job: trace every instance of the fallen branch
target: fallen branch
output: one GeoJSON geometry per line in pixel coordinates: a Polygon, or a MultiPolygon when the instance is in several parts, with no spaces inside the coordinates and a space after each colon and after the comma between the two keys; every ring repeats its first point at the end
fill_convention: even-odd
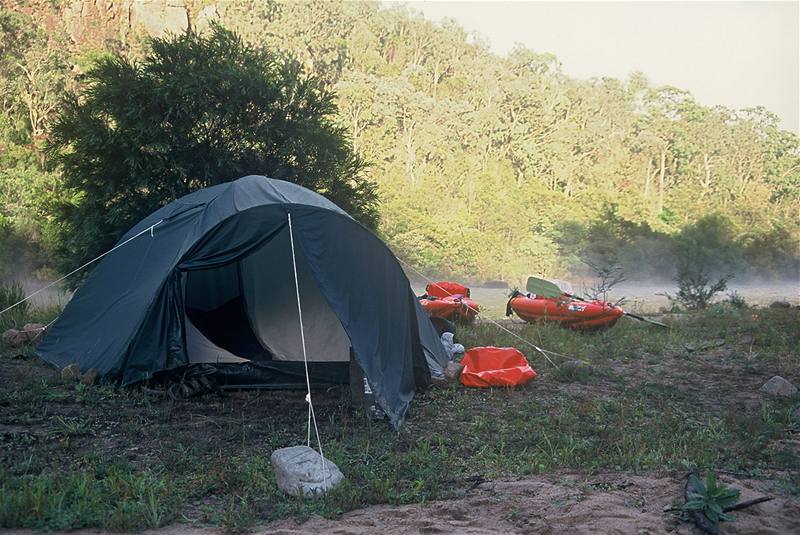
{"type": "Polygon", "coordinates": [[[773,500],[775,497],[765,496],[761,497],[739,503],[729,507],[724,508],[724,512],[727,512],[739,510],[761,503],[773,500]]]}

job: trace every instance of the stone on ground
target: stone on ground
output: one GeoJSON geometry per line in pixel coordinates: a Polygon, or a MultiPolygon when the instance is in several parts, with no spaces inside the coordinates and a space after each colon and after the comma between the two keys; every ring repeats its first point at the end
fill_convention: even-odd
{"type": "Polygon", "coordinates": [[[30,323],[23,326],[23,330],[26,334],[28,338],[28,343],[38,343],[43,336],[45,331],[45,327],[43,324],[35,323],[30,323]]]}
{"type": "Polygon", "coordinates": [[[183,0],[132,0],[128,14],[131,24],[142,28],[152,36],[163,36],[169,33],[177,34],[189,29],[189,13],[183,0]]]}
{"type": "Polygon", "coordinates": [[[448,362],[444,372],[445,377],[450,381],[456,381],[460,376],[465,366],[459,362],[451,361],[448,362]]]}
{"type": "Polygon", "coordinates": [[[271,460],[276,473],[278,488],[291,495],[298,496],[302,495],[311,496],[322,494],[333,488],[343,480],[344,476],[336,465],[328,459],[324,459],[324,471],[323,469],[322,458],[319,453],[307,446],[296,446],[275,450],[271,456],[271,460]]]}
{"type": "Polygon", "coordinates": [[[29,343],[37,343],[41,338],[44,332],[44,327],[42,324],[34,323],[25,324],[21,330],[15,329],[10,329],[4,332],[2,338],[4,344],[11,347],[20,347],[29,343]]]}
{"type": "Polygon", "coordinates": [[[779,376],[774,376],[760,388],[761,391],[774,396],[790,397],[797,394],[798,390],[794,385],[785,379],[779,376]]]}
{"type": "Polygon", "coordinates": [[[63,380],[78,380],[81,378],[81,374],[79,366],[75,363],[73,363],[68,365],[61,370],[61,376],[63,380]]]}
{"type": "Polygon", "coordinates": [[[20,347],[28,342],[28,337],[26,333],[22,331],[15,329],[9,329],[3,333],[2,340],[4,344],[10,347],[20,347]]]}
{"type": "Polygon", "coordinates": [[[752,344],[755,340],[755,336],[752,334],[744,334],[739,337],[739,343],[745,345],[752,344]]]}
{"type": "Polygon", "coordinates": [[[89,386],[94,384],[98,374],[96,368],[92,368],[80,377],[80,382],[83,384],[89,386]]]}

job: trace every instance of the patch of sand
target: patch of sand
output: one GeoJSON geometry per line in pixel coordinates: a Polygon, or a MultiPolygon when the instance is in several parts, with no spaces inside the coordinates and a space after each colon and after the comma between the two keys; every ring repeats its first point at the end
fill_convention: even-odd
{"type": "MultiPolygon", "coordinates": [[[[312,518],[304,522],[289,519],[271,523],[261,528],[258,532],[285,535],[305,535],[324,533],[355,535],[371,533],[401,534],[460,533],[473,535],[503,533],[534,534],[662,534],[691,534],[699,532],[680,518],[679,512],[668,510],[681,502],[684,482],[682,474],[650,476],[609,475],[569,475],[495,481],[482,484],[462,499],[415,505],[393,506],[383,505],[350,512],[335,520],[312,518]]],[[[723,476],[721,480],[742,490],[742,501],[766,494],[777,496],[775,500],[733,513],[737,521],[723,523],[724,532],[732,534],[756,533],[765,534],[800,533],[800,502],[779,496],[780,491],[773,482],[734,478],[723,476]]]]}

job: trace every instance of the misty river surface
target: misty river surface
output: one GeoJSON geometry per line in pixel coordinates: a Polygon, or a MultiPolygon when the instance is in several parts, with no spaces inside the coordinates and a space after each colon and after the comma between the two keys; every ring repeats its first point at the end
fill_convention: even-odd
{"type": "MultiPolygon", "coordinates": [[[[677,291],[676,284],[670,280],[655,284],[633,283],[623,283],[613,288],[609,295],[609,301],[615,302],[624,297],[623,308],[633,313],[656,313],[663,307],[669,307],[668,299],[662,295],[665,291],[673,296],[677,291]]],[[[800,281],[785,281],[737,284],[731,281],[727,290],[716,296],[715,301],[721,301],[727,299],[728,294],[734,291],[751,305],[766,306],[775,301],[787,301],[794,305],[800,304],[800,281]]],[[[507,288],[489,288],[474,285],[471,289],[471,298],[479,304],[482,316],[496,319],[504,317],[506,306],[511,290],[507,288]]],[[[422,295],[425,291],[425,283],[413,282],[412,287],[416,295],[422,295]]],[[[576,293],[580,294],[581,284],[573,284],[576,293]]]]}

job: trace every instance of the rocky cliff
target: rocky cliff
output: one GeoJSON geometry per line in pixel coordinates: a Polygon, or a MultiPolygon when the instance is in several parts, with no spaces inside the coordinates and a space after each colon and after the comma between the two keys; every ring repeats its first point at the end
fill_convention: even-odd
{"type": "Polygon", "coordinates": [[[217,8],[212,4],[201,8],[194,2],[182,0],[69,0],[59,3],[48,0],[11,0],[1,2],[13,10],[27,13],[32,16],[37,25],[51,31],[62,31],[76,47],[114,48],[114,43],[125,47],[138,37],[147,35],[157,37],[172,33],[180,33],[191,27],[201,29],[207,26],[211,20],[219,16],[217,8]]]}

